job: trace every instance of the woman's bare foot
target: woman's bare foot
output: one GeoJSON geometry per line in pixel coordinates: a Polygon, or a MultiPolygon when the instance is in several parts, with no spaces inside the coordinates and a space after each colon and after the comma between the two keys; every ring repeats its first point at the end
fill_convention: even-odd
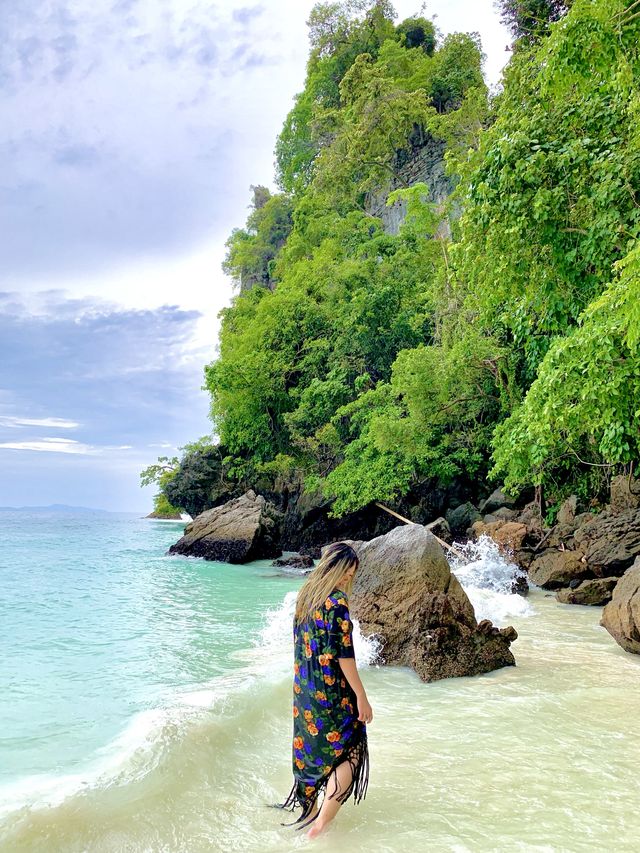
{"type": "Polygon", "coordinates": [[[323,799],[319,815],[308,830],[308,838],[312,839],[324,832],[336,815],[341,807],[341,803],[337,798],[338,791],[344,791],[351,784],[353,771],[349,761],[344,761],[331,773],[327,786],[327,794],[323,799]]]}
{"type": "Polygon", "coordinates": [[[311,839],[318,837],[326,828],[326,825],[320,821],[319,817],[311,826],[307,834],[308,838],[311,839]]]}

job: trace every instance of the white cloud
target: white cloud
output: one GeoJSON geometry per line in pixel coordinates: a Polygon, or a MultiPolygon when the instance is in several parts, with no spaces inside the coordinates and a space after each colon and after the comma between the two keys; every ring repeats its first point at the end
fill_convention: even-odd
{"type": "Polygon", "coordinates": [[[37,439],[14,442],[0,442],[0,449],[24,451],[62,453],[80,455],[99,455],[105,452],[127,450],[133,449],[131,445],[106,446],[94,446],[73,440],[56,437],[44,437],[37,439]]]}
{"type": "Polygon", "coordinates": [[[0,416],[0,426],[14,428],[26,426],[35,426],[59,429],[76,429],[82,425],[78,422],[61,418],[52,417],[42,418],[32,418],[13,416],[0,416]]]}

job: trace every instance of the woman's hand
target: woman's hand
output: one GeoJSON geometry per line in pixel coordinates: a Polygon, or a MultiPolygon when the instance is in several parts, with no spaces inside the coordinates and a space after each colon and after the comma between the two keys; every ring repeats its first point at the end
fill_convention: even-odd
{"type": "Polygon", "coordinates": [[[370,723],[373,718],[373,711],[365,693],[357,697],[358,715],[358,720],[365,723],[370,723]]]}
{"type": "Polygon", "coordinates": [[[373,712],[366,695],[364,687],[358,673],[355,658],[338,658],[339,665],[346,679],[354,692],[356,696],[358,711],[358,721],[366,723],[372,722],[373,717],[373,712]]]}

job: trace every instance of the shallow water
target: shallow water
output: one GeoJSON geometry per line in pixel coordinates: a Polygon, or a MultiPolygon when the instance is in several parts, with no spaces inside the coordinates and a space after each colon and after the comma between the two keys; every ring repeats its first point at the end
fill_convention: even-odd
{"type": "MultiPolygon", "coordinates": [[[[10,851],[172,851],[291,851],[310,846],[305,836],[279,824],[296,816],[266,807],[283,798],[290,788],[290,620],[297,579],[277,577],[265,564],[237,567],[161,557],[172,531],[153,532],[136,521],[134,536],[143,555],[129,555],[130,539],[110,529],[112,559],[93,566],[84,588],[76,577],[76,595],[96,596],[96,575],[118,559],[149,570],[121,595],[141,598],[136,612],[148,631],[146,645],[113,636],[115,674],[133,648],[120,689],[107,678],[103,726],[95,726],[95,704],[78,697],[74,713],[78,729],[92,732],[74,752],[62,711],[42,729],[43,750],[25,744],[25,774],[19,774],[19,753],[13,750],[13,776],[3,787],[7,809],[0,821],[0,849],[10,851]],[[38,792],[32,772],[37,762],[49,785],[38,792]],[[123,712],[117,696],[131,701],[130,714],[123,712]],[[171,640],[168,658],[161,650],[171,640]],[[137,665],[139,690],[133,690],[137,665]],[[45,765],[56,755],[57,767],[45,765]]],[[[493,615],[500,624],[514,624],[521,635],[513,647],[518,666],[479,677],[422,684],[410,670],[367,666],[362,673],[376,716],[370,727],[371,775],[367,799],[357,807],[348,802],[327,835],[313,843],[313,850],[327,851],[348,845],[371,851],[404,851],[413,847],[435,851],[627,851],[638,850],[640,786],[640,658],[622,652],[598,624],[600,609],[563,606],[537,589],[526,602],[507,591],[508,569],[488,545],[475,552],[475,566],[457,570],[482,616],[493,615]]],[[[68,674],[69,661],[56,643],[48,651],[58,667],[45,676],[50,691],[68,674]]],[[[355,644],[362,664],[373,656],[376,649],[356,635],[355,644]]],[[[59,592],[62,612],[70,593],[59,592]]]]}

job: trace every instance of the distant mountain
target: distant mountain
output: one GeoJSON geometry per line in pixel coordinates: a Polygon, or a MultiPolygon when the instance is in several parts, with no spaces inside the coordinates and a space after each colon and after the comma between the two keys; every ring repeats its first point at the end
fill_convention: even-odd
{"type": "Polygon", "coordinates": [[[33,513],[46,512],[52,512],[74,514],[95,514],[106,515],[115,513],[101,509],[78,506],[74,506],[63,504],[52,504],[47,506],[24,506],[18,507],[0,506],[0,511],[27,512],[33,513]]]}

